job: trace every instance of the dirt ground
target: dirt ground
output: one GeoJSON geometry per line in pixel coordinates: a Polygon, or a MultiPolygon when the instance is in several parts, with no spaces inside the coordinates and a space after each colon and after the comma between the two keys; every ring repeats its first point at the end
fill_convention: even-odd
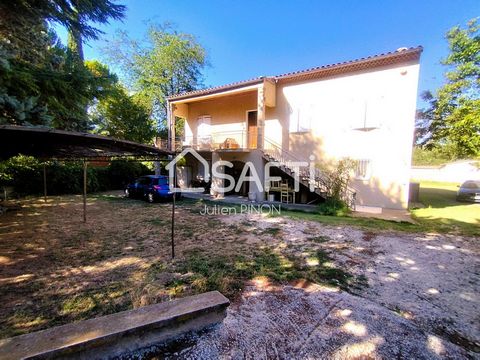
{"type": "Polygon", "coordinates": [[[276,220],[284,231],[286,241],[293,243],[305,243],[311,233],[331,240],[324,243],[324,248],[329,249],[337,264],[355,274],[363,274],[368,280],[368,286],[361,289],[358,295],[376,302],[408,319],[414,320],[427,331],[438,333],[450,332],[453,337],[464,337],[480,345],[480,248],[477,238],[432,234],[380,233],[365,232],[350,227],[332,227],[310,222],[302,222],[285,219],[258,219],[257,221],[271,223],[276,220]]]}
{"type": "Polygon", "coordinates": [[[480,340],[480,263],[478,239],[457,236],[395,232],[366,232],[353,227],[333,227],[314,222],[247,214],[199,216],[202,206],[186,202],[177,206],[177,260],[170,262],[170,204],[148,204],[111,195],[89,197],[87,225],[82,223],[80,197],[71,196],[51,198],[46,205],[40,198],[23,201],[20,209],[0,215],[0,337],[12,336],[60,324],[119,311],[188,294],[183,276],[189,276],[189,271],[177,275],[175,268],[191,251],[200,249],[211,256],[230,256],[234,254],[250,254],[258,249],[266,249],[285,258],[295,258],[307,268],[320,266],[311,252],[322,251],[330,256],[321,266],[342,269],[363,282],[362,286],[347,287],[344,291],[289,277],[284,281],[271,281],[263,277],[255,278],[234,298],[224,323],[196,340],[195,344],[179,355],[186,358],[222,357],[231,358],[353,358],[364,356],[370,358],[436,358],[440,357],[461,358],[478,356],[480,340]]]}
{"type": "MultiPolygon", "coordinates": [[[[353,292],[355,295],[314,286],[302,287],[267,287],[254,283],[241,302],[231,307],[224,325],[203,338],[183,355],[188,358],[209,354],[214,357],[257,358],[294,357],[307,358],[315,354],[322,354],[321,358],[355,358],[360,355],[375,358],[452,358],[477,357],[480,349],[480,263],[478,239],[435,234],[371,233],[348,227],[332,227],[313,222],[296,221],[285,218],[269,218],[247,216],[252,226],[267,227],[273,224],[282,228],[281,240],[275,239],[280,246],[293,244],[304,250],[309,246],[308,239],[313,235],[325,239],[323,247],[330,250],[336,264],[354,273],[366,275],[369,285],[353,292]],[[289,334],[284,337],[277,334],[289,334]]],[[[228,218],[227,221],[242,221],[238,218],[228,218]]]]}
{"type": "Polygon", "coordinates": [[[228,315],[222,324],[208,333],[193,339],[194,345],[171,356],[172,358],[191,359],[371,359],[410,359],[465,358],[469,356],[463,349],[435,335],[421,331],[411,322],[394,314],[386,308],[368,300],[343,292],[336,292],[331,289],[313,285],[303,288],[288,286],[278,287],[266,287],[255,284],[245,292],[240,304],[234,304],[228,311],[228,315]]]}

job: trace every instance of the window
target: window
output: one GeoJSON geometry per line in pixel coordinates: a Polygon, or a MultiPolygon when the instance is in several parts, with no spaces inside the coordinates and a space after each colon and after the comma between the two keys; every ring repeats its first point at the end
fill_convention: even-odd
{"type": "Polygon", "coordinates": [[[168,178],[158,178],[156,181],[156,185],[168,185],[168,178]]]}
{"type": "Polygon", "coordinates": [[[371,174],[371,161],[368,159],[361,159],[356,161],[355,176],[356,179],[361,180],[367,180],[370,178],[371,174]]]}

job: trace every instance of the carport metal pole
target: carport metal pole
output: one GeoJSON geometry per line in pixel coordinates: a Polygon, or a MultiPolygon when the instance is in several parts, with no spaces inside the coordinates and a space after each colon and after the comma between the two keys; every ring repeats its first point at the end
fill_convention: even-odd
{"type": "MultiPolygon", "coordinates": [[[[174,191],[173,195],[172,206],[172,210],[171,231],[171,251],[172,259],[174,259],[175,255],[174,231],[175,225],[175,210],[176,198],[176,194],[174,191]]],[[[175,164],[173,169],[174,173],[173,178],[173,187],[176,188],[176,164],[175,164]]]]}
{"type": "Polygon", "coordinates": [[[43,163],[43,176],[44,194],[44,201],[46,204],[47,200],[47,186],[46,169],[46,163],[43,163]]]}
{"type": "Polygon", "coordinates": [[[83,163],[83,222],[86,223],[86,205],[87,183],[87,161],[84,160],[83,163]]]}

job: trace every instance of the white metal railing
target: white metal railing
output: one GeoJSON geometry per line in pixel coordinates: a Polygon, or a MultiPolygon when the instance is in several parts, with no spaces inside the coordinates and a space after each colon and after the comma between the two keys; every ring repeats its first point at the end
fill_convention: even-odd
{"type": "MultiPolygon", "coordinates": [[[[299,178],[302,183],[307,186],[313,185],[315,192],[327,197],[331,195],[332,189],[336,185],[332,179],[326,174],[316,167],[310,168],[309,165],[299,166],[299,178]],[[311,177],[310,171],[314,171],[311,177]]],[[[279,163],[281,167],[292,172],[292,162],[309,162],[286,150],[284,150],[282,146],[274,141],[265,137],[264,140],[264,154],[272,160],[279,163]]],[[[350,187],[348,183],[341,184],[341,193],[342,199],[351,209],[355,209],[356,191],[350,187]]]]}
{"type": "Polygon", "coordinates": [[[249,148],[248,137],[247,131],[243,130],[239,130],[237,131],[232,131],[214,132],[209,135],[203,136],[187,136],[183,142],[183,147],[192,147],[197,150],[211,150],[226,149],[230,150],[239,149],[245,149],[249,148]]]}
{"type": "MultiPolygon", "coordinates": [[[[222,149],[232,150],[237,149],[253,149],[257,148],[257,132],[255,131],[250,133],[245,130],[238,130],[236,131],[229,131],[213,132],[209,135],[199,136],[187,136],[182,140],[176,140],[175,145],[175,150],[180,150],[186,147],[191,147],[197,150],[208,150],[210,151],[222,149]]],[[[164,149],[168,149],[168,140],[156,137],[155,142],[155,146],[164,149]]]]}

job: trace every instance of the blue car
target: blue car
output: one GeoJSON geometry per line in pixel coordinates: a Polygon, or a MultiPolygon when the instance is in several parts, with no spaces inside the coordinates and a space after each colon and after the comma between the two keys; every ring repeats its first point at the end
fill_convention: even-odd
{"type": "MultiPolygon", "coordinates": [[[[143,176],[137,179],[132,183],[128,184],[125,190],[125,196],[131,198],[141,198],[151,203],[160,200],[169,200],[173,198],[173,192],[170,191],[169,186],[169,178],[166,176],[158,175],[146,175],[148,176],[143,176]]],[[[177,193],[176,198],[179,198],[179,193],[177,193]]]]}

